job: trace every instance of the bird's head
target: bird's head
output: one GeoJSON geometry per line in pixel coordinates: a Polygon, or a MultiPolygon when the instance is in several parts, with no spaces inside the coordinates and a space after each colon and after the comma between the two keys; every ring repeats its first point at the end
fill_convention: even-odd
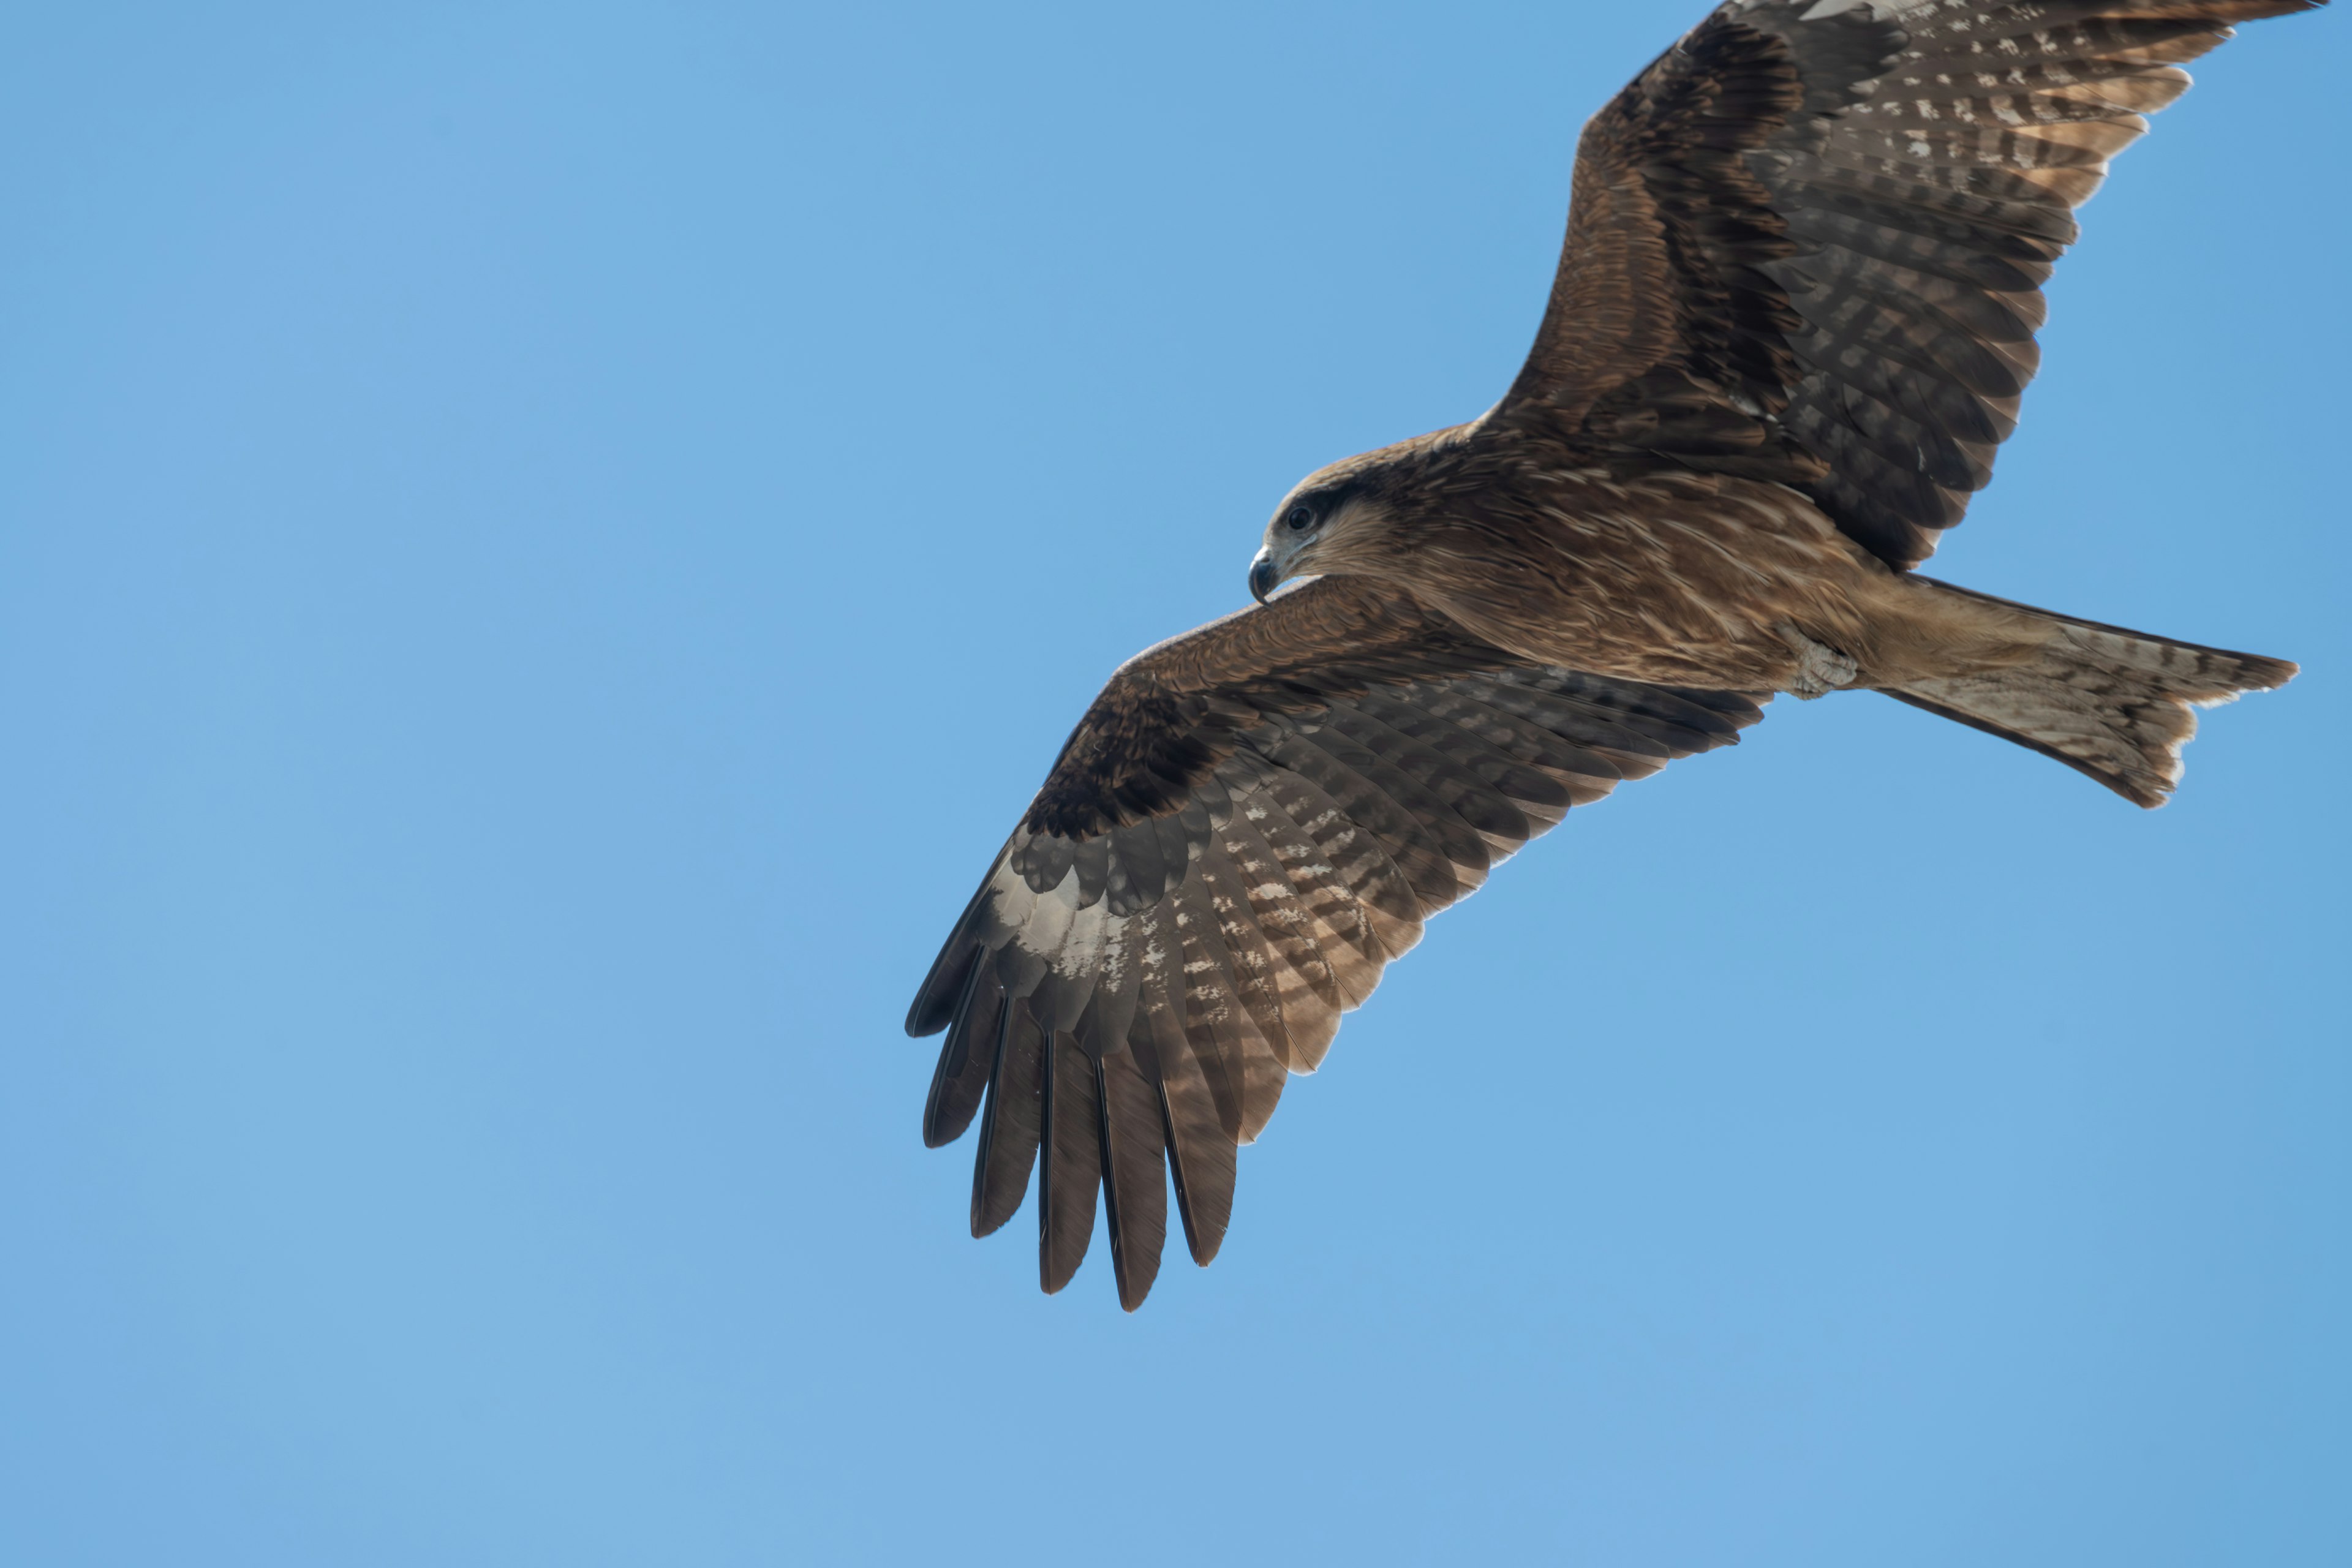
{"type": "Polygon", "coordinates": [[[1390,512],[1381,487],[1357,458],[1319,470],[1293,489],[1277,507],[1248,573],[1252,596],[1263,604],[1278,584],[1292,578],[1334,572],[1370,573],[1378,558],[1377,543],[1390,512]]]}
{"type": "Polygon", "coordinates": [[[1296,486],[1276,508],[1248,574],[1252,595],[1263,604],[1278,584],[1294,577],[1327,574],[1409,579],[1413,538],[1435,510],[1442,510],[1447,480],[1475,451],[1473,441],[1481,422],[1472,422],[1362,454],[1320,468],[1296,486]]]}

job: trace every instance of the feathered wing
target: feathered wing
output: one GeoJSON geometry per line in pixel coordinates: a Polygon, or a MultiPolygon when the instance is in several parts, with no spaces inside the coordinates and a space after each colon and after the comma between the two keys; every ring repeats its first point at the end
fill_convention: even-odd
{"type": "Polygon", "coordinates": [[[1418,942],[1425,918],[1476,889],[1494,864],[1583,804],[1677,757],[1730,743],[1759,713],[1747,696],[1653,687],[1538,666],[1475,641],[1405,594],[1362,579],[1322,577],[1147,652],[1119,669],[1093,704],[943,947],[908,1014],[910,1035],[948,1031],[923,1120],[927,1142],[945,1144],[979,1120],[971,1215],[976,1237],[1013,1216],[1036,1168],[1042,1286],[1052,1292],[1068,1282],[1087,1250],[1100,1194],[1122,1305],[1139,1306],[1155,1279],[1166,1229],[1169,1178],[1191,1255],[1203,1265],[1217,1252],[1231,1212],[1237,1150],[1264,1128],[1288,1074],[1315,1068],[1345,1013],[1368,998],[1385,964],[1418,942]]]}
{"type": "Polygon", "coordinates": [[[2224,41],[2232,23],[2315,8],[2326,0],[1729,0],[1642,74],[1588,125],[1580,146],[1567,243],[1536,347],[1497,414],[1622,464],[1663,461],[1779,480],[1808,492],[1848,535],[1898,568],[1922,562],[1985,483],[2037,364],[2042,284],[2078,229],[2072,213],[2103,183],[2110,160],[2189,85],[2182,66],[2224,41]]]}

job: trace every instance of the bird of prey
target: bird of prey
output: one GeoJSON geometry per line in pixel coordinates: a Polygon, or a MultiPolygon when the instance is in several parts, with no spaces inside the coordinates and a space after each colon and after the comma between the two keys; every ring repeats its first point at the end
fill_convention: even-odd
{"type": "Polygon", "coordinates": [[[2182,66],[2230,37],[2230,24],[2315,8],[2326,0],[1728,0],[1634,79],[1582,132],[1563,255],[1532,352],[1500,403],[1470,422],[1330,465],[1282,499],[1248,573],[1255,605],[1145,651],[1118,669],[1081,720],[945,943],[908,1013],[909,1035],[947,1031],[922,1123],[934,1147],[979,1124],[971,1218],[975,1237],[1006,1224],[1035,1173],[1043,1289],[1062,1289],[1087,1252],[1100,1194],[1119,1300],[1133,1310],[1158,1273],[1171,1184],[1190,1254],[1205,1266],[1228,1227],[1238,1147],[1260,1134],[1288,1075],[1319,1064],[1339,1022],[1440,911],[1567,812],[1676,758],[1734,742],[1770,695],[1872,689],[2043,752],[2145,807],[2173,791],[2196,708],[2288,681],[2294,665],[2093,623],[1939,583],[1915,572],[1986,482],[2036,365],[2042,286],[2112,159],[2189,85],[2182,66]]]}

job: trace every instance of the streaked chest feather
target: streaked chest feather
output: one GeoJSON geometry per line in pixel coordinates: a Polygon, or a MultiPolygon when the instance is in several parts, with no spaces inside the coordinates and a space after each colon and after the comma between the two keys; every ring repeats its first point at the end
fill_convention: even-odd
{"type": "Polygon", "coordinates": [[[1532,475],[1509,495],[1434,518],[1412,555],[1410,585],[1483,637],[1531,658],[1630,679],[1754,689],[1780,688],[1792,677],[1792,646],[1781,628],[1796,625],[1826,640],[1860,627],[1859,595],[1874,574],[1882,574],[1806,498],[1778,485],[1696,474],[1664,474],[1621,481],[1590,470],[1532,475]]]}

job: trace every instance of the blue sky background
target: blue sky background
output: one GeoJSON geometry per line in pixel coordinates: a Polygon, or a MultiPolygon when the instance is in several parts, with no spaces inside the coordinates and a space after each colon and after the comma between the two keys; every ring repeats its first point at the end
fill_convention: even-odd
{"type": "Polygon", "coordinates": [[[1172,1263],[1140,1315],[1118,1312],[1100,1248],[1068,1292],[1038,1296],[1030,1213],[985,1244],[965,1237],[970,1150],[919,1147],[932,1048],[898,1033],[910,988],[1087,698],[1121,658],[1242,602],[1244,567],[1273,501],[1322,461],[1475,414],[1517,368],[1553,265],[1577,126],[1700,5],[1454,5],[37,6],[0,28],[0,1559],[34,1565],[1559,1561],[1585,1564],[2315,1564],[2352,1561],[2352,1075],[2345,1019],[2352,561],[2341,484],[2347,330],[2343,16],[2252,27],[2121,165],[2061,276],[2024,429],[1937,571],[1998,595],[2306,662],[2300,682],[2211,716],[2176,805],[2143,815],[2049,762],[1873,697],[1780,706],[1738,752],[1689,762],[1571,820],[1440,922],[1244,1157],[1234,1230],[1212,1271],[1172,1263]]]}

